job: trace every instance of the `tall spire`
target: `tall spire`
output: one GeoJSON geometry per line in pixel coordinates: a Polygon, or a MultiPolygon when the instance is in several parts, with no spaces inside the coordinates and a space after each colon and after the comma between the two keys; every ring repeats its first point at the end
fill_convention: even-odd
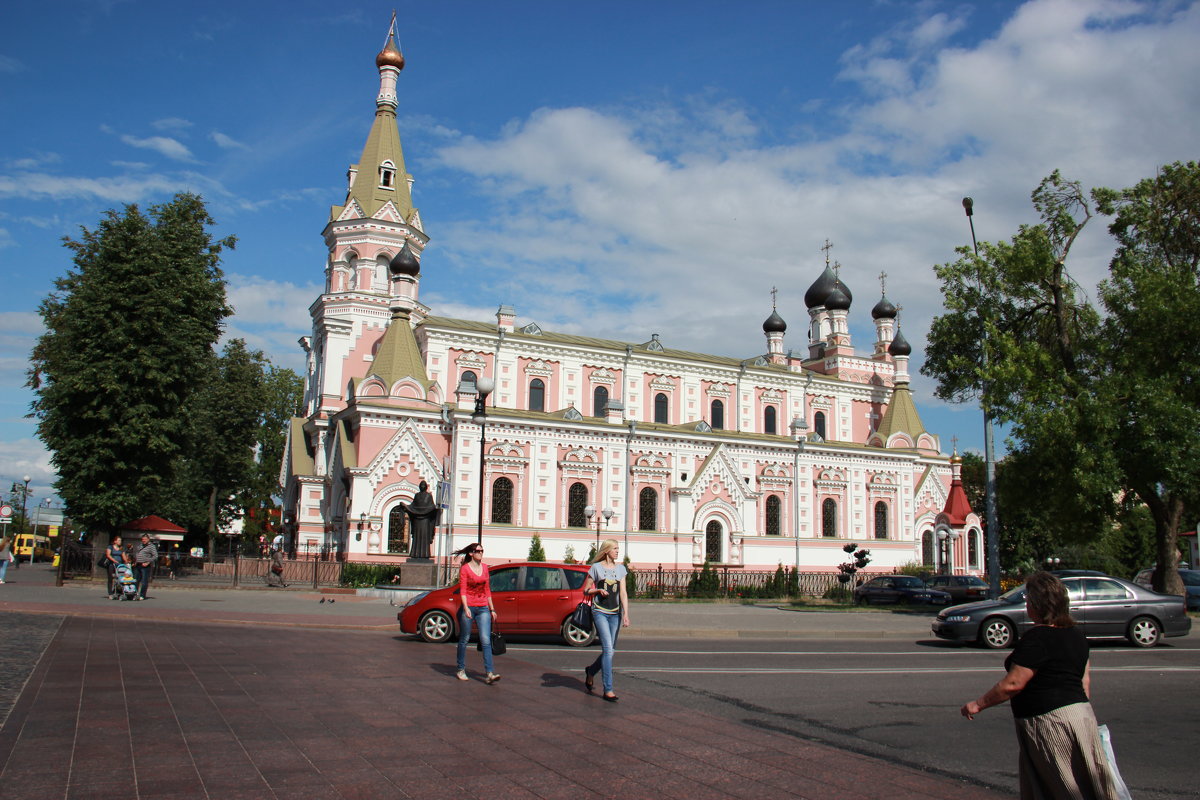
{"type": "Polygon", "coordinates": [[[414,210],[410,190],[411,176],[406,172],[396,119],[398,105],[397,82],[399,74],[406,62],[396,42],[394,13],[384,46],[375,59],[379,73],[379,89],[376,100],[376,115],[359,162],[351,167],[349,189],[346,201],[343,206],[332,209],[331,219],[340,218],[346,205],[357,204],[362,217],[375,217],[390,201],[394,206],[402,222],[412,224],[414,220],[414,210]]]}

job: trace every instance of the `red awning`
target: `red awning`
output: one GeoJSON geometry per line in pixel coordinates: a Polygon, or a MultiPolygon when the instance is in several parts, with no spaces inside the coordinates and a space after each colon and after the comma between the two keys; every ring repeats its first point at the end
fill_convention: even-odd
{"type": "Polygon", "coordinates": [[[129,533],[138,535],[149,534],[156,539],[171,541],[181,541],[187,530],[157,515],[150,515],[130,522],[122,526],[121,531],[122,535],[129,533]]]}

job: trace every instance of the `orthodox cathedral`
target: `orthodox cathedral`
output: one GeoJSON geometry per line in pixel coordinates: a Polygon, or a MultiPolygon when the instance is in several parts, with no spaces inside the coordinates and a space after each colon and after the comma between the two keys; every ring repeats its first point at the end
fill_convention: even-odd
{"type": "Polygon", "coordinates": [[[354,561],[400,562],[426,553],[438,559],[480,537],[491,562],[524,559],[537,533],[549,560],[583,559],[596,539],[617,538],[634,566],[690,569],[705,563],[749,570],[790,566],[806,572],[836,571],[849,541],[872,550],[872,572],[918,561],[938,571],[982,571],[982,528],[961,487],[958,459],[943,454],[937,437],[925,429],[912,399],[908,364],[911,348],[899,330],[897,309],[884,295],[871,310],[876,336],[869,353],[854,350],[849,329],[852,295],[829,262],[805,294],[808,322],[804,347],[785,350],[786,322],[775,309],[762,325],[766,352],[739,358],[677,350],[668,335],[627,342],[558,333],[518,319],[516,308],[500,303],[493,321],[441,317],[419,300],[422,254],[429,240],[412,195],[413,177],[406,171],[396,118],[398,77],[405,64],[392,29],[376,61],[380,78],[374,120],[358,163],[349,167],[346,195],[332,210],[323,234],[328,250],[323,291],[311,306],[312,334],[300,340],[308,359],[303,417],[292,419],[281,476],[287,532],[299,554],[320,550],[354,561]],[[433,542],[414,542],[406,510],[426,482],[441,509],[433,542]]]}

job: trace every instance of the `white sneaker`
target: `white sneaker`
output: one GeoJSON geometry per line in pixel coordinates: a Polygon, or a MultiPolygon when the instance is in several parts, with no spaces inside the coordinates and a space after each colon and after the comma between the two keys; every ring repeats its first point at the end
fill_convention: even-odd
{"type": "Polygon", "coordinates": [[[456,674],[456,678],[461,681],[468,681],[469,679],[465,670],[458,670],[456,674]]]}
{"type": "Polygon", "coordinates": [[[486,684],[493,684],[499,681],[501,677],[498,673],[487,673],[486,684]]]}

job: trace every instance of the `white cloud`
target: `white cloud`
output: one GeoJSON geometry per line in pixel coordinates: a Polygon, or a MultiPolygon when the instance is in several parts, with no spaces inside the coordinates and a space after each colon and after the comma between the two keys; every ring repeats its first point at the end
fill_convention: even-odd
{"type": "Polygon", "coordinates": [[[232,138],[225,134],[218,131],[214,131],[209,135],[213,142],[223,149],[231,149],[250,150],[249,146],[232,138]]]}
{"type": "Polygon", "coordinates": [[[0,440],[0,464],[4,464],[4,473],[0,475],[0,487],[6,489],[14,482],[21,482],[25,474],[31,478],[30,485],[31,498],[42,498],[52,493],[52,482],[57,478],[50,464],[50,455],[40,440],[30,437],[11,440],[0,440]]]}
{"type": "Polygon", "coordinates": [[[77,200],[81,198],[93,198],[106,202],[133,203],[182,191],[198,191],[208,196],[229,196],[228,190],[208,177],[197,173],[186,172],[178,175],[151,174],[125,175],[103,178],[52,175],[45,173],[28,173],[17,176],[0,176],[0,197],[19,197],[29,199],[77,200]]]}
{"type": "Polygon", "coordinates": [[[132,147],[154,151],[170,159],[187,162],[194,162],[195,158],[187,147],[176,139],[162,136],[154,136],[142,138],[127,134],[119,133],[106,124],[99,127],[103,132],[115,135],[124,143],[132,147]]]}
{"type": "MultiPolygon", "coordinates": [[[[980,239],[1008,238],[1022,222],[1036,221],[1028,193],[1055,167],[1088,185],[1131,185],[1163,162],[1194,157],[1193,131],[1200,127],[1200,49],[1200,5],[1151,20],[1133,3],[1041,0],[1027,4],[994,36],[970,49],[945,46],[965,25],[963,17],[929,17],[847,53],[843,78],[873,84],[860,105],[839,108],[845,131],[784,146],[763,146],[746,112],[728,101],[708,118],[683,105],[604,111],[586,108],[542,109],[490,139],[451,140],[437,155],[441,166],[469,174],[492,208],[480,218],[439,225],[438,246],[444,258],[482,284],[463,304],[488,295],[547,327],[642,342],[657,330],[672,346],[728,354],[755,354],[765,347],[759,324],[770,312],[769,288],[780,287],[780,312],[791,326],[785,347],[806,347],[803,293],[822,268],[819,245],[828,236],[856,299],[851,321],[858,347],[869,348],[874,333],[867,312],[878,296],[878,272],[888,271],[890,299],[905,306],[905,334],[918,348],[930,318],[942,309],[931,266],[955,258],[954,247],[971,241],[959,199],[975,196],[980,239]]],[[[1112,249],[1100,221],[1078,242],[1074,268],[1089,286],[1100,276],[1112,249]]]]}
{"type": "Polygon", "coordinates": [[[156,130],[165,131],[184,132],[193,127],[193,123],[188,120],[176,117],[171,117],[153,121],[152,125],[156,130]]]}
{"type": "Polygon", "coordinates": [[[311,332],[311,319],[307,309],[323,288],[316,284],[298,284],[269,280],[256,276],[228,274],[227,298],[235,310],[227,325],[226,338],[236,337],[244,339],[251,348],[262,350],[275,364],[299,370],[304,367],[304,355],[297,343],[299,338],[311,332]]]}

